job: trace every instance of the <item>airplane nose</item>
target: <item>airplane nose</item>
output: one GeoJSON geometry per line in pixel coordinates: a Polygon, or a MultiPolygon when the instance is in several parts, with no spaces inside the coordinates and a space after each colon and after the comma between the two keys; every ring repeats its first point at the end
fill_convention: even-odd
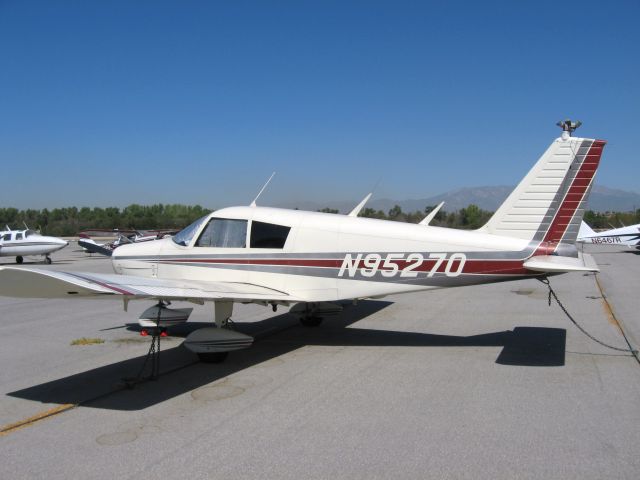
{"type": "Polygon", "coordinates": [[[55,245],[59,248],[63,248],[69,245],[69,242],[60,238],[54,237],[46,237],[46,241],[47,241],[55,245]]]}

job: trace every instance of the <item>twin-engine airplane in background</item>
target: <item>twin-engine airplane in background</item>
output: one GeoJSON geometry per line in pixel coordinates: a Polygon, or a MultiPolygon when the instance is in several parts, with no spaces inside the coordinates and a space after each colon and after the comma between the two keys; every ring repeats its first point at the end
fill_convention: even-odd
{"type": "Polygon", "coordinates": [[[22,264],[25,256],[43,255],[44,261],[48,264],[52,263],[50,254],[67,246],[69,242],[57,237],[43,236],[37,232],[29,229],[23,230],[12,230],[7,226],[5,231],[0,231],[0,256],[15,256],[17,264],[22,264]]]}
{"type": "Polygon", "coordinates": [[[347,215],[258,207],[255,200],[251,205],[220,209],[198,220],[171,238],[150,242],[120,246],[111,256],[115,275],[5,267],[0,270],[0,295],[36,298],[122,298],[126,307],[131,299],[155,300],[159,303],[145,312],[140,318],[158,322],[161,328],[164,322],[185,321],[191,309],[178,311],[167,308],[165,301],[186,301],[198,304],[214,302],[216,327],[195,330],[185,339],[185,346],[195,352],[205,361],[221,361],[228,351],[250,346],[253,338],[227,328],[234,303],[255,303],[273,307],[289,305],[305,325],[318,325],[322,316],[341,311],[339,302],[448,287],[464,286],[540,277],[567,272],[599,271],[591,257],[578,251],[575,244],[585,205],[602,153],[605,141],[571,137],[576,124],[562,121],[563,135],[555,140],[488,222],[478,230],[468,231],[429,226],[427,222],[412,224],[357,217],[366,199],[347,215]]]}
{"type": "Polygon", "coordinates": [[[640,249],[640,224],[633,225],[599,232],[594,231],[583,221],[580,228],[577,241],[583,243],[588,243],[606,245],[634,247],[640,249]]]}

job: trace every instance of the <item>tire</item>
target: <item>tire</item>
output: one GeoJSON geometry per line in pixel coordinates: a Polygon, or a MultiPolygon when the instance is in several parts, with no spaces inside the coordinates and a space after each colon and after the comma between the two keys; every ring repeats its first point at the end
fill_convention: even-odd
{"type": "Polygon", "coordinates": [[[211,352],[209,353],[198,353],[199,360],[204,363],[222,363],[228,356],[229,352],[211,352]]]}
{"type": "Polygon", "coordinates": [[[307,316],[305,317],[300,317],[300,322],[303,326],[308,327],[316,327],[320,325],[322,323],[323,319],[322,317],[314,316],[307,316]]]}
{"type": "Polygon", "coordinates": [[[18,264],[22,264],[23,262],[23,257],[21,256],[17,256],[16,259],[16,263],[18,264]]]}

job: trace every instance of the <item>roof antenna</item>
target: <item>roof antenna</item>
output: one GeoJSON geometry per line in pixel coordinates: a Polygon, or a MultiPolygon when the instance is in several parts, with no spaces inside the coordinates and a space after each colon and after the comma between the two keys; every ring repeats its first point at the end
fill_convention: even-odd
{"type": "Polygon", "coordinates": [[[357,206],[353,208],[349,214],[346,216],[357,217],[373,194],[379,185],[382,179],[382,177],[380,177],[377,181],[373,187],[371,191],[357,206]]]}
{"type": "Polygon", "coordinates": [[[572,136],[573,132],[582,125],[581,121],[574,122],[569,119],[565,119],[564,121],[559,121],[555,124],[563,129],[562,138],[565,140],[572,136]]]}
{"type": "Polygon", "coordinates": [[[273,172],[267,181],[257,195],[250,205],[251,207],[255,207],[257,206],[256,202],[257,200],[266,188],[272,179],[275,175],[276,172],[273,172]]]}

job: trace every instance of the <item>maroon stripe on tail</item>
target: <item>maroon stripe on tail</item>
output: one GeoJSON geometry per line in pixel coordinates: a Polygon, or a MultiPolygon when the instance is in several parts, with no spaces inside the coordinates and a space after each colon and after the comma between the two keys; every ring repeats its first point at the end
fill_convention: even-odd
{"type": "Polygon", "coordinates": [[[601,140],[595,140],[587,153],[583,162],[557,212],[542,242],[557,243],[561,241],[571,221],[590,186],[599,164],[603,148],[606,142],[601,140]]]}

